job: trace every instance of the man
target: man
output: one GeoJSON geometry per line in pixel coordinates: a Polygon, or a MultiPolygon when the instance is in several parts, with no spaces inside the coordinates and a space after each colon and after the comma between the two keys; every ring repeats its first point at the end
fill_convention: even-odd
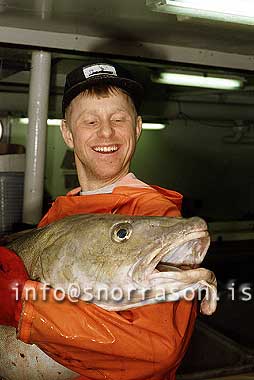
{"type": "MultiPolygon", "coordinates": [[[[167,380],[175,379],[175,373],[186,350],[193,328],[196,315],[196,308],[192,302],[182,301],[157,304],[120,312],[108,312],[94,305],[83,302],[72,303],[67,299],[60,304],[51,297],[47,302],[40,301],[40,291],[38,282],[27,281],[28,277],[19,259],[12,252],[6,251],[0,255],[3,269],[12,267],[17,268],[4,278],[3,295],[6,301],[4,310],[0,312],[0,323],[18,327],[18,337],[25,342],[36,344],[57,361],[81,375],[79,379],[142,380],[167,380]],[[20,284],[20,294],[25,286],[35,286],[39,294],[39,301],[27,300],[16,303],[9,286],[14,280],[20,284]]],[[[141,132],[142,120],[138,114],[143,92],[141,85],[134,81],[126,71],[112,63],[94,63],[77,68],[67,76],[63,99],[63,120],[61,130],[66,143],[74,152],[80,188],[74,189],[68,196],[58,197],[38,226],[43,226],[68,215],[80,213],[115,213],[132,215],[179,216],[182,196],[176,192],[148,185],[137,179],[129,171],[130,162],[135,150],[136,144],[141,132]]]]}

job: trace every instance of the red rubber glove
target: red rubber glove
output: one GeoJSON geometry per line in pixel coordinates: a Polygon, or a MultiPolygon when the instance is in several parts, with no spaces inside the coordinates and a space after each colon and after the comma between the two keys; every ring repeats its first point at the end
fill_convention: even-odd
{"type": "Polygon", "coordinates": [[[17,254],[10,250],[4,247],[0,247],[0,325],[5,325],[12,326],[17,328],[21,313],[22,309],[21,295],[25,282],[29,279],[28,274],[22,260],[17,254]]]}

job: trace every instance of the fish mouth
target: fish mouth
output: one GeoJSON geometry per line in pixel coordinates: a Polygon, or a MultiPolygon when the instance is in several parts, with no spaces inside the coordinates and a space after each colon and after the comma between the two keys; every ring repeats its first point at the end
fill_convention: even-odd
{"type": "Polygon", "coordinates": [[[169,245],[161,243],[161,247],[155,248],[156,245],[147,247],[147,252],[152,252],[143,257],[132,270],[132,279],[139,283],[148,281],[151,275],[153,274],[175,270],[185,270],[197,268],[203,260],[210,244],[210,238],[207,230],[201,230],[199,231],[191,232],[182,237],[181,237],[169,245]]]}

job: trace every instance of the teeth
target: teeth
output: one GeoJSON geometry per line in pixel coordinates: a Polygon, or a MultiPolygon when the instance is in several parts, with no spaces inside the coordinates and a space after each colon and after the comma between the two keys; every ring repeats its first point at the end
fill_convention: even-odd
{"type": "Polygon", "coordinates": [[[118,147],[117,146],[113,146],[101,147],[97,146],[99,147],[94,147],[93,149],[98,152],[113,152],[118,150],[118,147]]]}

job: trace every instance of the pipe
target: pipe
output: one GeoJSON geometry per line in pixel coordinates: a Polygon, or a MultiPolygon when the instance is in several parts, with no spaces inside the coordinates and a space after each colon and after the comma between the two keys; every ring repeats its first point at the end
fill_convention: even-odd
{"type": "Polygon", "coordinates": [[[219,121],[242,120],[248,121],[250,120],[254,120],[254,105],[250,105],[230,103],[216,103],[198,102],[194,102],[170,101],[170,99],[166,102],[149,102],[145,103],[142,114],[146,117],[158,115],[160,119],[173,120],[181,118],[189,118],[195,120],[215,120],[219,121]]]}
{"type": "Polygon", "coordinates": [[[53,5],[53,0],[35,0],[35,2],[34,4],[36,12],[38,12],[42,20],[46,20],[51,18],[53,5]]]}
{"type": "Polygon", "coordinates": [[[48,104],[50,79],[51,53],[40,51],[34,51],[32,55],[31,76],[30,80],[28,113],[29,123],[26,147],[26,163],[24,187],[23,210],[23,222],[29,224],[37,224],[41,216],[42,211],[43,195],[44,169],[45,161],[46,139],[48,104]]]}

